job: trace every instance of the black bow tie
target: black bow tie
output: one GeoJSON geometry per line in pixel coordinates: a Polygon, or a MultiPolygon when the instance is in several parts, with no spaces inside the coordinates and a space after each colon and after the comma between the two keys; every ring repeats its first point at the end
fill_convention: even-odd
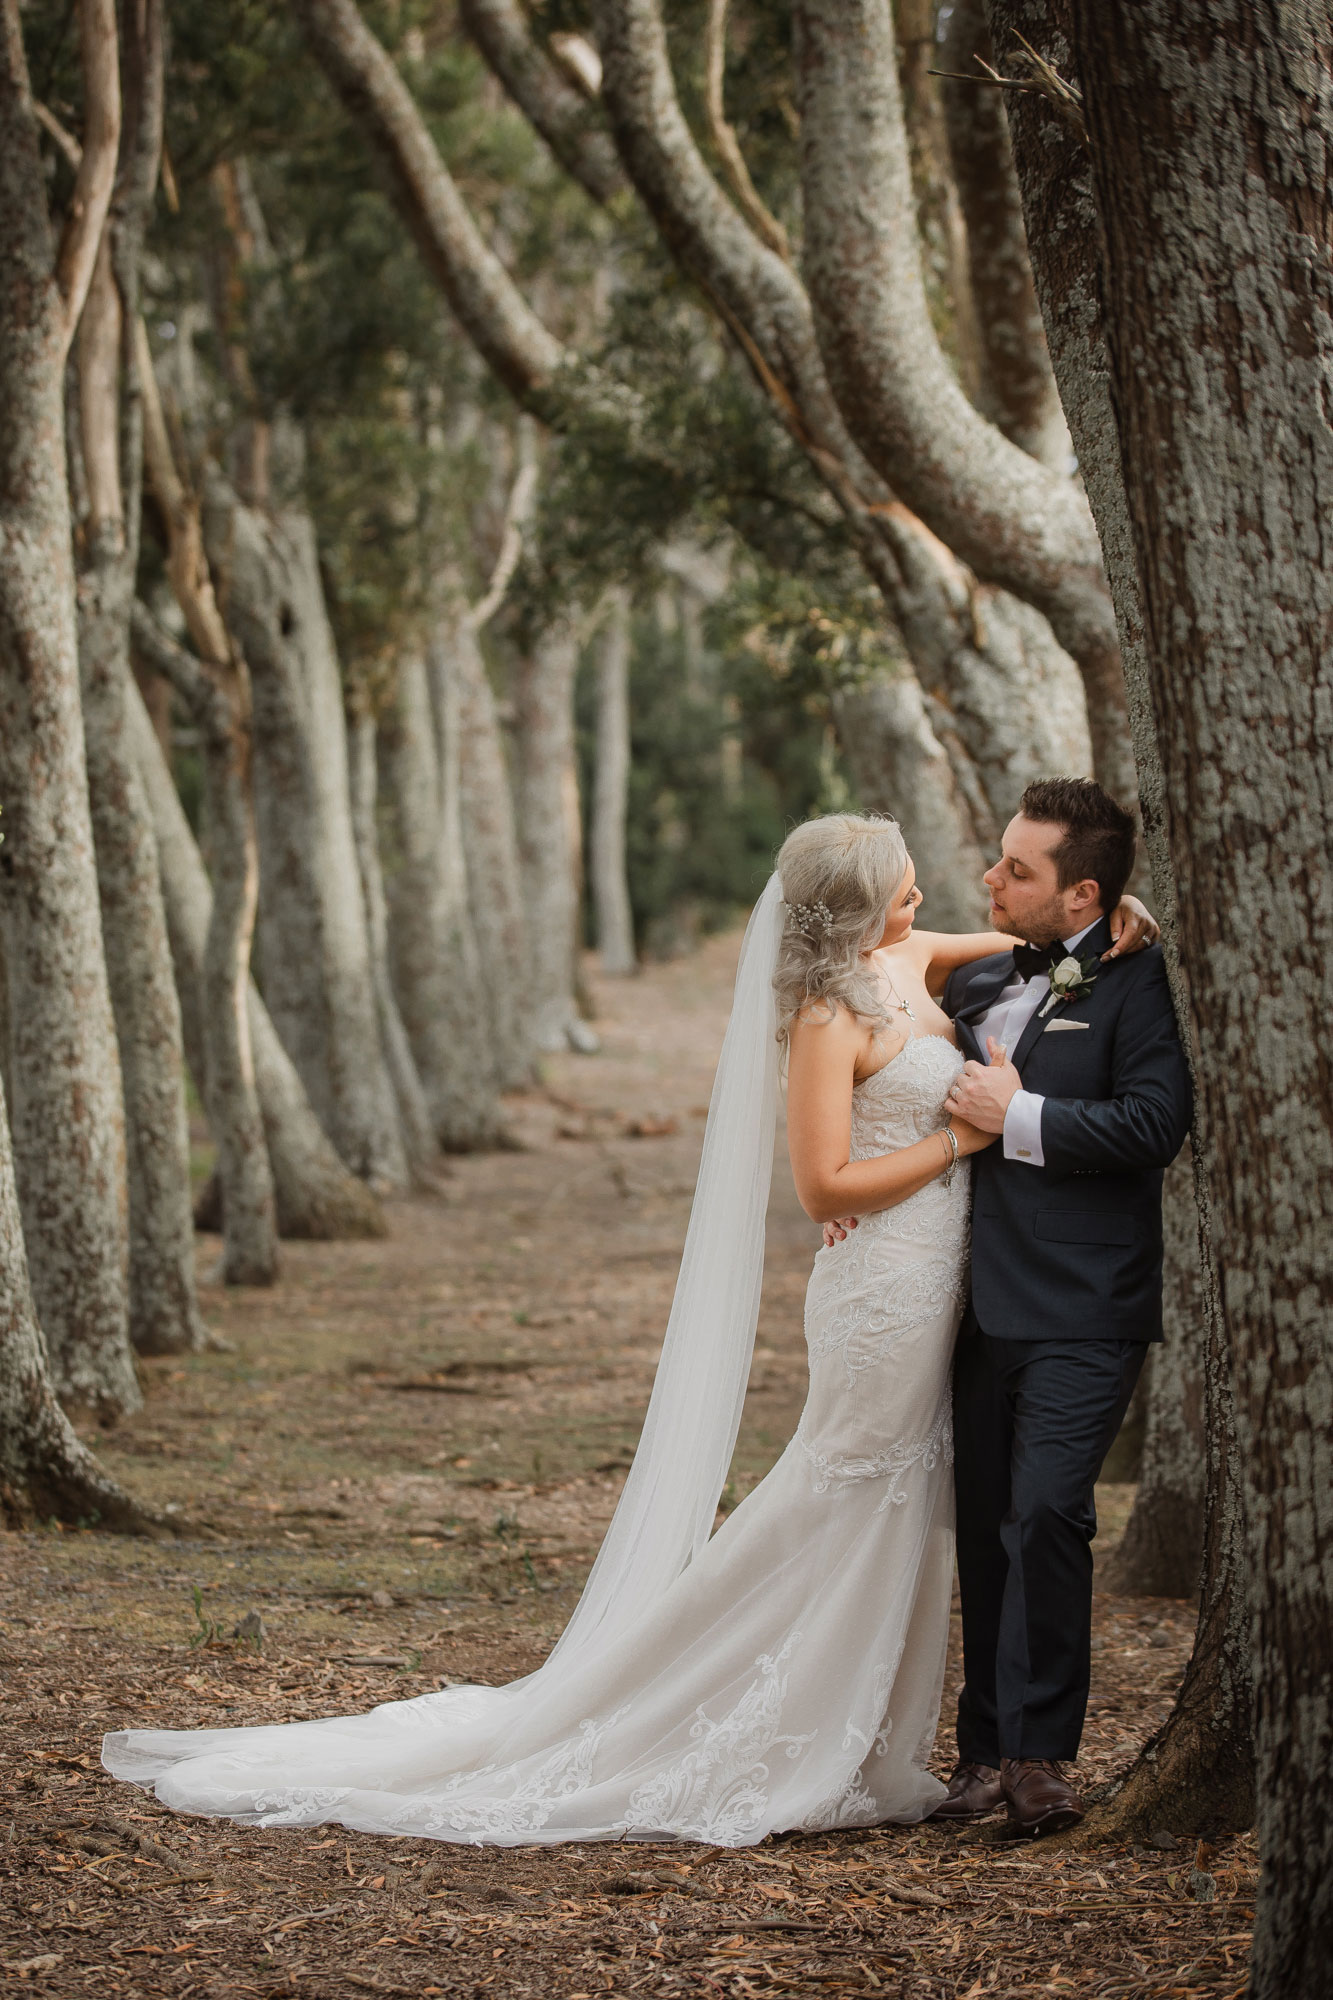
{"type": "Polygon", "coordinates": [[[1026,982],[1039,974],[1048,972],[1067,953],[1063,942],[1057,941],[1049,945],[1040,947],[1025,943],[1015,946],[1013,953],[1015,975],[1026,982]]]}

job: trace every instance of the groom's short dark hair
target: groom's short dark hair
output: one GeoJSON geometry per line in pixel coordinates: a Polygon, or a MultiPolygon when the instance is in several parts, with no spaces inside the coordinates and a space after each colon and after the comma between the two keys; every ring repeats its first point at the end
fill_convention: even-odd
{"type": "Polygon", "coordinates": [[[1060,891],[1088,878],[1097,881],[1102,912],[1108,915],[1120,901],[1133,868],[1136,850],[1136,829],[1133,815],[1116,802],[1102,786],[1092,779],[1063,777],[1035,781],[1027,786],[1020,803],[1020,812],[1030,820],[1062,827],[1064,837],[1053,851],[1060,891]]]}

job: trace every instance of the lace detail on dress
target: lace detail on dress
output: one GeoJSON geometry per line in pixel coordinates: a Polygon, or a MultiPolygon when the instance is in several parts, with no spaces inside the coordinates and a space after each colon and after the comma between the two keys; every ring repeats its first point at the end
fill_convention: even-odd
{"type": "Polygon", "coordinates": [[[804,1433],[804,1417],[794,1436],[814,1468],[813,1491],[820,1493],[866,1480],[883,1479],[889,1482],[877,1511],[906,1502],[905,1475],[917,1464],[926,1472],[933,1472],[942,1463],[952,1463],[952,1427],[950,1406],[945,1402],[928,1436],[914,1441],[898,1440],[879,1453],[863,1456],[820,1453],[804,1433]]]}
{"type": "Polygon", "coordinates": [[[441,1787],[431,1808],[419,1821],[426,1834],[445,1832],[479,1837],[530,1833],[546,1825],[559,1805],[588,1788],[593,1781],[593,1762],[602,1740],[627,1712],[624,1706],[603,1720],[584,1719],[578,1726],[577,1735],[565,1741],[516,1784],[511,1771],[495,1765],[461,1773],[441,1787]],[[479,1779],[494,1779],[495,1790],[490,1796],[476,1797],[479,1779]]]}
{"type": "Polygon", "coordinates": [[[716,1721],[700,1708],[689,1735],[698,1746],[631,1794],[626,1821],[627,1828],[649,1834],[668,1833],[722,1845],[740,1844],[762,1824],[769,1801],[769,1766],[765,1760],[780,1748],[793,1760],[816,1734],[781,1734],[780,1723],[788,1679],[784,1668],[803,1637],[799,1631],[792,1631],[777,1654],[760,1656],[755,1663],[758,1675],[728,1714],[716,1721]]]}

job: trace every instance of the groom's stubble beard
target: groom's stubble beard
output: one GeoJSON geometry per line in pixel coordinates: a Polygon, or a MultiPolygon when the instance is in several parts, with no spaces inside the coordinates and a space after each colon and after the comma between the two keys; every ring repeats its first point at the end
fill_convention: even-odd
{"type": "Polygon", "coordinates": [[[1057,893],[1036,909],[1020,916],[1000,911],[989,918],[991,927],[999,933],[1018,937],[1034,947],[1044,947],[1063,939],[1073,929],[1082,928],[1076,921],[1072,925],[1061,898],[1057,893]]]}

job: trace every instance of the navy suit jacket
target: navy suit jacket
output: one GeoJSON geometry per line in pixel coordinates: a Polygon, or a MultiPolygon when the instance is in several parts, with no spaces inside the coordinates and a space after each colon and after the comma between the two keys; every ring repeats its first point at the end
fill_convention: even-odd
{"type": "MultiPolygon", "coordinates": [[[[1027,1090],[1042,1094],[1041,1136],[1044,1166],[1004,1158],[1002,1139],[973,1158],[972,1305],[982,1331],[999,1338],[1115,1338],[1146,1342],[1162,1338],[1162,1175],[1187,1138],[1192,1112],[1190,1081],[1159,947],[1097,965],[1094,984],[1084,996],[1035,1014],[1010,1054],[1027,1090]]],[[[961,967],[950,976],[943,1001],[966,1057],[989,1061],[975,1026],[1013,976],[1012,950],[961,967]]],[[[1104,918],[1078,947],[1078,958],[1097,957],[1110,946],[1110,926],[1104,918]]]]}

